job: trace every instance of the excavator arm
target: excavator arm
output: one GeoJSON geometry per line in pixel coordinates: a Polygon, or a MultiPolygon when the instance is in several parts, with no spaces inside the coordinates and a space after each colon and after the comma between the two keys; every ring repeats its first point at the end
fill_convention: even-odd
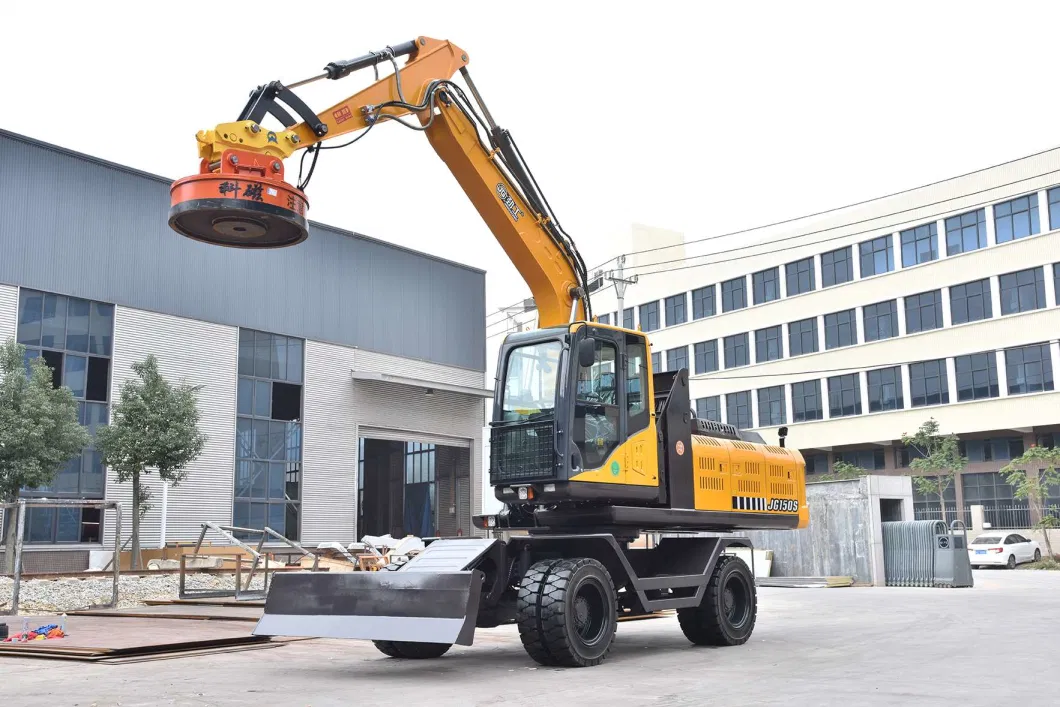
{"type": "Polygon", "coordinates": [[[467,72],[468,54],[449,41],[422,37],[347,61],[331,62],[318,76],[288,85],[275,82],[256,88],[237,120],[197,133],[201,173],[175,182],[171,192],[170,226],[185,236],[212,243],[248,249],[293,245],[308,237],[305,190],[321,152],[350,145],[384,122],[397,122],[422,132],[449,169],[531,290],[543,329],[591,318],[585,265],[572,240],[561,227],[509,133],[496,125],[467,72]],[[320,79],[337,79],[384,62],[393,65],[392,73],[317,115],[292,90],[320,79]],[[303,149],[302,163],[309,162],[308,174],[294,187],[285,181],[282,161],[303,149]],[[286,126],[282,131],[266,130],[260,123],[269,114],[286,126]],[[458,71],[470,90],[473,100],[451,79],[458,71]],[[348,139],[341,144],[329,144],[340,136],[348,139]],[[397,59],[408,55],[407,63],[399,67],[397,59]]]}

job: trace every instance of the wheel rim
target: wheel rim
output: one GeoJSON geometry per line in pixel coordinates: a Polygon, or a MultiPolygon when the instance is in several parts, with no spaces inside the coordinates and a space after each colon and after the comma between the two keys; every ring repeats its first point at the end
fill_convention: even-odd
{"type": "Polygon", "coordinates": [[[586,646],[592,646],[603,640],[607,623],[607,602],[605,598],[604,589],[594,578],[589,578],[578,586],[572,603],[573,627],[578,639],[586,646]]]}
{"type": "Polygon", "coordinates": [[[722,606],[722,611],[729,625],[734,628],[740,628],[749,620],[751,601],[751,591],[744,577],[734,573],[728,577],[724,585],[721,596],[722,606]]]}

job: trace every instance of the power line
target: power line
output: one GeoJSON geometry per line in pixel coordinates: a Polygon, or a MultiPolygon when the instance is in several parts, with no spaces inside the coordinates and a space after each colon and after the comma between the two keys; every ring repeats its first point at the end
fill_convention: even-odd
{"type": "MultiPolygon", "coordinates": [[[[895,192],[881,197],[877,197],[797,217],[787,219],[767,224],[701,238],[674,245],[662,246],[634,251],[624,255],[631,255],[653,252],[670,248],[745,234],[753,231],[765,229],[816,217],[877,201],[880,201],[904,194],[966,177],[1051,152],[1060,148],[1055,146],[1032,154],[1010,160],[952,177],[895,192]]],[[[895,214],[887,214],[876,218],[886,218],[895,214]]]]}
{"type": "MultiPolygon", "coordinates": [[[[807,370],[783,373],[765,373],[724,376],[709,374],[697,374],[689,376],[690,380],[706,380],[715,381],[777,377],[806,376],[818,374],[836,373],[846,371],[872,370],[891,367],[908,365],[937,359],[918,358],[914,360],[866,365],[861,364],[839,368],[807,370]]],[[[1038,344],[1051,344],[1060,341],[1060,339],[1037,340],[1004,348],[1018,348],[1038,344]]],[[[983,353],[996,352],[997,348],[992,350],[976,351],[966,354],[956,354],[952,357],[983,353]]],[[[942,358],[949,358],[949,355],[942,358]]]]}
{"type": "MultiPolygon", "coordinates": [[[[639,267],[650,267],[668,262],[686,262],[693,258],[709,257],[720,254],[730,253],[757,247],[770,247],[768,252],[754,253],[682,266],[635,273],[640,276],[646,276],[702,267],[724,263],[821,244],[860,235],[884,231],[895,226],[902,222],[892,224],[826,238],[805,243],[776,248],[774,244],[832,230],[833,228],[777,239],[771,242],[739,247],[699,256],[692,256],[639,267]]],[[[986,191],[1059,173],[1058,169],[992,187],[986,191]]],[[[969,211],[994,203],[994,199],[963,207],[969,211]]],[[[932,206],[942,202],[926,204],[916,208],[932,206]]],[[[980,192],[973,192],[961,196],[969,196],[980,192]]]]}

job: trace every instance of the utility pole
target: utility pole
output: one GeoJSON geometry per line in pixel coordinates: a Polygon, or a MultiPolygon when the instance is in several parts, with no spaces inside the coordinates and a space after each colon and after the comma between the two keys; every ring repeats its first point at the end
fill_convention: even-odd
{"type": "Polygon", "coordinates": [[[624,269],[626,259],[626,255],[620,255],[617,259],[617,269],[608,272],[605,279],[613,283],[616,289],[618,310],[617,315],[618,320],[615,325],[620,326],[624,326],[624,297],[627,286],[631,284],[635,284],[638,280],[637,274],[626,279],[624,269]]]}

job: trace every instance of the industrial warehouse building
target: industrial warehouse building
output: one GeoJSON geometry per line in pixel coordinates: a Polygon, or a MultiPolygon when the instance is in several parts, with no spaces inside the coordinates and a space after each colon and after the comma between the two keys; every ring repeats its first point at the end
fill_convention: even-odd
{"type": "MultiPolygon", "coordinates": [[[[257,528],[267,526],[301,542],[349,542],[365,534],[467,534],[481,498],[484,377],[484,273],[322,224],[313,224],[307,242],[280,250],[250,251],[205,245],[179,236],[167,226],[170,181],[0,131],[0,340],[13,337],[54,367],[56,382],[68,386],[79,401],[81,421],[91,429],[106,423],[122,383],[134,375],[130,365],[154,353],[166,378],[199,386],[200,425],[209,442],[182,485],[170,488],[151,477],[151,507],[141,528],[143,548],[196,539],[203,521],[257,528]]],[[[84,567],[91,549],[111,546],[114,530],[98,510],[36,509],[30,511],[25,535],[31,546],[26,569],[84,567]]],[[[24,490],[25,497],[131,500],[130,486],[117,484],[90,446],[64,469],[50,487],[24,490]]]]}
{"type": "MultiPolygon", "coordinates": [[[[789,426],[789,445],[802,449],[810,474],[827,472],[840,459],[878,474],[908,474],[912,452],[899,441],[933,416],[944,433],[957,433],[969,464],[948,493],[948,515],[980,503],[995,526],[1026,527],[1034,522],[997,470],[1032,444],[1052,445],[1060,433],[1060,392],[1055,381],[1060,365],[1060,148],[866,203],[727,238],[685,239],[681,234],[635,226],[624,274],[638,279],[626,289],[620,321],[616,292],[604,273],[593,306],[600,319],[651,332],[656,370],[688,368],[697,415],[760,432],[767,441],[776,441],[780,426],[789,426]]],[[[524,314],[494,313],[488,336],[527,325],[524,314]]],[[[915,496],[916,517],[939,517],[939,498],[915,496]]],[[[1050,503],[1060,507],[1060,489],[1053,489],[1050,503]]]]}

